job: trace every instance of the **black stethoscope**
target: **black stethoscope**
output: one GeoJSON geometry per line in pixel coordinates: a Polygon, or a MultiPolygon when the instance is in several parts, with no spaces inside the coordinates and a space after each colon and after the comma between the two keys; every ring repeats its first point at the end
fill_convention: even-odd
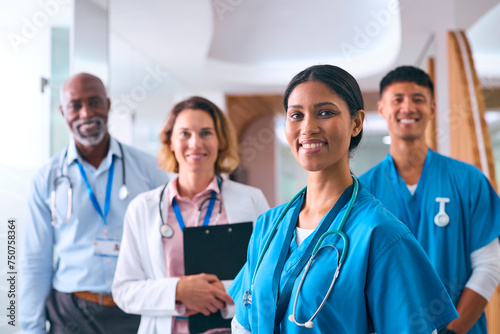
{"type": "MultiPolygon", "coordinates": [[[[67,158],[68,149],[66,149],[61,162],[60,169],[60,175],[56,177],[53,184],[53,188],[51,192],[51,206],[52,226],[59,226],[64,224],[68,224],[70,220],[72,209],[72,189],[73,189],[71,180],[67,174],[64,174],[64,163],[67,158]],[[68,192],[68,208],[65,221],[58,222],[56,216],[56,192],[58,184],[64,181],[65,180],[69,183],[68,192]]],[[[124,152],[121,143],[117,142],[122,156],[122,185],[119,191],[119,199],[123,200],[127,198],[129,193],[128,189],[126,185],[125,162],[124,152]]],[[[110,170],[110,174],[108,177],[108,187],[111,180],[112,182],[112,170],[110,170]]],[[[114,168],[114,159],[112,164],[114,168]]],[[[109,200],[107,198],[107,203],[109,200]]],[[[109,203],[107,205],[109,208],[109,203]]]]}
{"type": "MultiPolygon", "coordinates": [[[[216,217],[214,225],[217,225],[219,221],[222,209],[222,201],[216,196],[216,192],[212,190],[210,197],[203,200],[199,207],[195,222],[195,226],[198,226],[202,211],[203,207],[207,201],[209,202],[206,213],[204,219],[203,226],[208,226],[212,213],[216,200],[219,204],[219,209],[216,217]]],[[[172,226],[165,222],[162,212],[162,203],[163,195],[168,184],[168,181],[164,186],[160,194],[159,205],[159,213],[161,222],[160,231],[161,236],[165,238],[172,238],[174,234],[174,230],[172,226]]],[[[183,232],[185,224],[176,201],[175,198],[172,201],[172,206],[178,222],[183,232]]],[[[221,176],[217,176],[217,182],[220,191],[222,184],[223,180],[221,176]]]]}

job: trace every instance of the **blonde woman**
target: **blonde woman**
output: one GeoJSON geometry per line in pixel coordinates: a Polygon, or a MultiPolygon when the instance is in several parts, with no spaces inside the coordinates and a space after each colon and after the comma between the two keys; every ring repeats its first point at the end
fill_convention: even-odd
{"type": "Polygon", "coordinates": [[[183,228],[197,225],[198,221],[211,225],[255,221],[259,215],[270,208],[261,190],[222,178],[220,174],[232,172],[238,166],[237,141],[233,127],[218,107],[202,97],[191,97],[174,106],[160,135],[162,146],[159,156],[160,166],[170,172],[178,173],[178,177],[163,186],[140,195],[130,204],[126,214],[122,246],[113,285],[113,296],[117,304],[126,312],[142,315],[139,333],[189,333],[187,316],[199,313],[206,315],[216,312],[227,304],[233,304],[222,283],[215,275],[203,274],[185,276],[184,271],[183,244],[183,228]],[[219,216],[219,202],[213,210],[203,210],[200,220],[196,218],[198,209],[210,202],[212,197],[220,200],[222,208],[219,216]]]}

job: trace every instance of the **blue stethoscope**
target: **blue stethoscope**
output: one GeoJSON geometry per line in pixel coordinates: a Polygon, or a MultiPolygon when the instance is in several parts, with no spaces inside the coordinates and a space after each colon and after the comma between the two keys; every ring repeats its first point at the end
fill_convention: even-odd
{"type": "MultiPolygon", "coordinates": [[[[201,215],[202,210],[207,201],[209,202],[202,226],[208,226],[216,200],[219,202],[219,209],[215,221],[214,225],[217,225],[219,221],[222,209],[222,202],[216,195],[218,194],[212,190],[210,197],[203,200],[198,209],[197,215],[195,221],[195,226],[198,226],[201,215]]],[[[168,184],[168,181],[164,186],[160,194],[159,205],[159,212],[161,224],[160,227],[160,234],[165,238],[172,238],[174,234],[174,230],[172,226],[165,222],[162,212],[162,201],[165,190],[168,184]]],[[[172,201],[172,206],[178,223],[182,231],[183,231],[185,227],[185,223],[176,200],[175,201],[175,197],[172,201]]],[[[217,183],[220,191],[222,184],[223,180],[221,176],[217,176],[217,183]]]]}
{"type": "MultiPolygon", "coordinates": [[[[345,261],[349,245],[349,241],[346,235],[342,230],[352,209],[353,205],[356,200],[359,188],[359,182],[356,177],[352,176],[354,187],[352,195],[342,219],[337,229],[326,231],[317,242],[307,263],[296,293],[294,302],[293,311],[289,318],[289,320],[297,325],[309,328],[313,328],[313,321],[324,305],[331,293],[335,284],[336,280],[340,273],[341,268],[345,261]],[[304,323],[299,323],[296,319],[296,311],[298,296],[313,260],[320,250],[326,247],[333,247],[339,253],[337,249],[333,246],[326,246],[320,247],[325,238],[333,234],[339,235],[343,239],[344,246],[337,262],[337,268],[326,295],[314,314],[309,320],[304,323]]],[[[250,289],[246,291],[243,297],[243,304],[247,307],[251,305],[252,299],[252,293],[254,286],[256,276],[264,257],[277,230],[279,225],[294,202],[306,192],[306,186],[300,192],[296,194],[283,210],[273,226],[260,255],[254,272],[252,277],[250,289]]]]}
{"type": "MultiPolygon", "coordinates": [[[[72,196],[73,189],[71,180],[68,175],[64,173],[64,164],[67,158],[68,149],[66,149],[61,161],[60,170],[60,175],[56,177],[53,183],[53,187],[51,193],[51,206],[52,226],[60,226],[64,224],[69,224],[72,211],[72,205],[73,201],[72,196]],[[66,180],[69,185],[67,193],[68,193],[68,201],[66,219],[61,222],[57,221],[56,214],[56,192],[59,184],[66,180]]],[[[104,220],[106,225],[106,217],[109,210],[110,195],[114,169],[114,159],[113,157],[108,176],[104,213],[101,209],[89,184],[82,166],[77,160],[77,164],[81,173],[82,177],[86,183],[90,198],[94,207],[104,220]]],[[[129,193],[126,185],[125,164],[125,158],[123,149],[121,143],[118,143],[122,158],[122,185],[119,191],[119,196],[120,200],[126,199],[129,193]]]]}

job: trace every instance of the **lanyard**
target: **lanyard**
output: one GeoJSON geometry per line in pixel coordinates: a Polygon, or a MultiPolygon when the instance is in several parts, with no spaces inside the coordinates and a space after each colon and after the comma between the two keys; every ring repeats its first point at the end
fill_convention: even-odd
{"type": "Polygon", "coordinates": [[[393,187],[398,203],[402,217],[402,221],[408,226],[414,235],[415,235],[418,222],[421,214],[420,209],[423,196],[422,192],[426,181],[428,170],[429,161],[431,160],[431,151],[432,150],[428,149],[427,155],[424,163],[422,172],[418,182],[417,188],[414,195],[415,203],[412,217],[410,217],[409,207],[405,205],[405,203],[401,189],[400,183],[400,179],[399,175],[396,170],[394,161],[390,155],[389,156],[390,165],[391,171],[391,180],[393,187]]]}
{"type": "MultiPolygon", "coordinates": [[[[212,213],[215,203],[216,197],[216,193],[213,189],[212,191],[208,207],[207,206],[207,211],[204,218],[203,225],[204,226],[208,226],[212,213]]],[[[183,231],[185,227],[184,219],[183,218],[176,200],[174,197],[172,200],[172,205],[176,218],[181,229],[181,231],[183,231]]],[[[201,211],[201,206],[199,209],[200,213],[201,211]]]]}
{"type": "Polygon", "coordinates": [[[353,186],[349,186],[343,193],[335,205],[326,215],[323,219],[314,235],[305,252],[302,256],[299,262],[295,267],[284,286],[281,295],[279,292],[279,284],[282,272],[286,261],[293,235],[302,204],[304,193],[299,200],[293,212],[284,242],[273,277],[273,291],[278,291],[278,297],[275,316],[275,333],[280,333],[280,324],[285,314],[290,301],[294,284],[298,276],[309,259],[319,239],[330,227],[334,219],[341,210],[349,201],[352,196],[353,190],[353,186]]]}
{"type": "Polygon", "coordinates": [[[78,166],[83,179],[87,187],[89,197],[95,209],[104,221],[104,225],[107,225],[107,216],[109,211],[112,186],[114,170],[114,156],[112,156],[112,162],[109,169],[107,182],[105,199],[104,212],[103,212],[99,203],[87,179],[86,174],[82,165],[78,160],[76,162],[78,166]]]}

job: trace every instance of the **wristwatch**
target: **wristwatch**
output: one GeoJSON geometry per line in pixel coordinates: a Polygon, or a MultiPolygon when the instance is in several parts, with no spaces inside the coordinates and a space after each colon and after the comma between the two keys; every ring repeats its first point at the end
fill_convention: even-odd
{"type": "Polygon", "coordinates": [[[440,334],[458,334],[454,331],[446,328],[444,328],[440,330],[439,333],[440,334]]]}

